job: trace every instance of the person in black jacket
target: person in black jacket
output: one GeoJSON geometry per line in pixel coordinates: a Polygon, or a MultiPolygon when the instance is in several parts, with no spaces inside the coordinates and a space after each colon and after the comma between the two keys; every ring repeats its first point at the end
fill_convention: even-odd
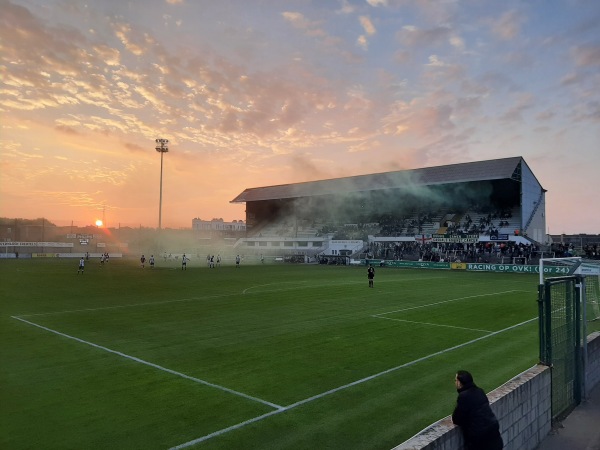
{"type": "Polygon", "coordinates": [[[504,445],[499,429],[499,422],[490,407],[488,399],[485,393],[482,389],[475,385],[472,375],[468,372],[460,369],[456,374],[455,382],[458,393],[457,403],[452,416],[452,421],[461,428],[465,442],[465,446],[467,450],[501,450],[504,445]]]}
{"type": "Polygon", "coordinates": [[[368,282],[369,288],[373,288],[374,286],[374,282],[375,270],[371,264],[368,269],[368,282]]]}

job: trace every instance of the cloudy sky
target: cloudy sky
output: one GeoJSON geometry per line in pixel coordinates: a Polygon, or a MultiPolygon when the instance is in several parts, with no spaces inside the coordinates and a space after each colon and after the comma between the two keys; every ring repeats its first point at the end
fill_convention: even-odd
{"type": "Polygon", "coordinates": [[[87,225],[104,216],[108,226],[158,226],[160,155],[154,150],[156,137],[169,139],[169,151],[164,158],[162,227],[190,227],[192,218],[245,219],[244,206],[228,203],[245,188],[516,156],[523,156],[547,192],[547,218],[550,233],[600,233],[600,2],[596,0],[141,0],[0,0],[0,217],[47,218],[60,225],[87,225]]]}

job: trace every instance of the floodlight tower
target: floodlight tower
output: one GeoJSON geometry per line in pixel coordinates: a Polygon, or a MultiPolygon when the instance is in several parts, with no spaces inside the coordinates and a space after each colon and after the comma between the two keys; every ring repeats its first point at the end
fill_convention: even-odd
{"type": "Polygon", "coordinates": [[[164,153],[168,152],[168,139],[156,139],[156,148],[155,146],[156,151],[160,153],[161,155],[160,181],[160,187],[159,210],[159,216],[158,229],[161,230],[162,212],[162,189],[163,167],[163,157],[164,153]]]}

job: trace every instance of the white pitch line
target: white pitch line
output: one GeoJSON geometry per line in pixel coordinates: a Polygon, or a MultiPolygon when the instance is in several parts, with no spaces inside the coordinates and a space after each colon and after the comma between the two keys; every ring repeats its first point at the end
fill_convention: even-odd
{"type": "Polygon", "coordinates": [[[243,427],[252,423],[258,422],[266,418],[280,413],[288,408],[283,408],[253,418],[229,427],[217,431],[196,439],[184,443],[171,448],[168,450],[180,450],[194,445],[220,435],[225,434],[229,432],[243,427]]]}
{"type": "MultiPolygon", "coordinates": [[[[204,296],[200,297],[192,297],[180,299],[151,302],[128,304],[122,305],[106,306],[95,308],[86,308],[70,310],[57,311],[42,313],[24,314],[20,314],[14,317],[31,317],[55,315],[83,312],[91,312],[115,309],[130,308],[142,306],[148,306],[161,305],[173,303],[215,299],[241,295],[237,292],[234,293],[204,296]]],[[[353,282],[339,283],[330,284],[310,285],[311,288],[317,287],[340,286],[348,284],[362,284],[362,282],[357,281],[353,282]]],[[[299,286],[286,288],[262,291],[259,294],[287,291],[298,288],[299,286]]],[[[418,281],[445,278],[448,277],[431,277],[427,278],[414,278],[399,281],[418,281]]],[[[395,282],[399,280],[384,280],[379,283],[395,282]]],[[[243,295],[248,290],[259,286],[252,286],[242,291],[243,295]]],[[[306,283],[309,281],[299,281],[296,283],[306,283]]]]}
{"type": "Polygon", "coordinates": [[[378,315],[372,315],[371,317],[401,322],[411,323],[416,324],[420,324],[439,327],[444,327],[456,329],[461,329],[465,330],[482,332],[491,333],[492,331],[490,330],[476,329],[464,327],[448,325],[439,324],[424,322],[415,321],[385,317],[378,315]]]}
{"type": "Polygon", "coordinates": [[[238,295],[237,291],[236,293],[224,294],[199,297],[194,297],[172,300],[168,300],[153,302],[138,303],[132,304],[109,306],[94,308],[87,308],[71,310],[67,310],[43,313],[23,314],[17,316],[13,316],[14,318],[27,317],[43,316],[65,314],[83,312],[90,312],[133,307],[160,305],[181,302],[185,302],[208,299],[212,299],[228,297],[238,295]]]}
{"type": "MultiPolygon", "coordinates": [[[[316,284],[311,284],[307,287],[311,288],[328,287],[333,287],[364,284],[364,281],[339,281],[339,282],[316,284]]],[[[400,281],[404,282],[409,281],[419,281],[435,279],[448,278],[446,277],[432,277],[428,278],[417,278],[401,280],[382,280],[378,283],[394,283],[400,281]]],[[[292,287],[283,287],[276,289],[274,289],[259,291],[260,294],[287,291],[299,288],[303,288],[306,286],[296,286],[292,287]]],[[[280,284],[284,282],[280,283],[272,283],[260,285],[252,286],[243,290],[241,294],[245,294],[249,290],[258,287],[280,284]]],[[[310,281],[290,281],[289,283],[307,283],[310,281]]]]}
{"type": "MultiPolygon", "coordinates": [[[[290,282],[285,282],[271,283],[252,286],[251,286],[247,288],[242,291],[242,295],[245,295],[247,291],[248,291],[255,288],[267,286],[278,285],[286,283],[291,284],[289,283],[297,284],[302,283],[306,283],[309,281],[288,281],[290,282]]],[[[288,290],[294,288],[283,288],[283,290],[288,290]]],[[[270,291],[263,291],[260,293],[267,292],[272,292],[270,291]]]]}
{"type": "Polygon", "coordinates": [[[194,377],[164,367],[118,351],[66,334],[12,315],[12,318],[47,331],[61,336],[93,347],[122,357],[157,369],[195,382],[207,386],[260,403],[279,410],[283,409],[283,407],[268,401],[228,388],[194,377]]]}
{"type": "MultiPolygon", "coordinates": [[[[341,281],[339,282],[316,284],[311,284],[305,287],[311,288],[332,287],[355,285],[362,285],[364,281],[341,281]]],[[[431,280],[444,279],[449,277],[426,277],[422,278],[415,278],[398,280],[392,279],[378,281],[378,284],[385,283],[392,283],[403,282],[431,280]]],[[[293,290],[294,289],[303,288],[306,286],[297,286],[293,287],[285,287],[274,289],[259,291],[258,294],[281,292],[293,290]]],[[[252,286],[241,292],[245,295],[247,291],[256,287],[272,285],[281,283],[270,283],[262,285],[252,286]]],[[[308,283],[308,281],[302,281],[294,282],[290,281],[289,283],[308,283]]],[[[377,291],[378,294],[386,292],[381,291],[377,291]]]]}
{"type": "Polygon", "coordinates": [[[406,311],[410,310],[423,308],[451,302],[473,298],[477,298],[481,297],[506,294],[508,293],[521,292],[528,292],[523,290],[509,290],[511,291],[506,291],[486,294],[482,294],[452,299],[442,301],[433,303],[400,309],[381,313],[376,314],[379,315],[384,315],[393,313],[406,311]]]}
{"type": "Polygon", "coordinates": [[[287,406],[283,408],[284,411],[316,399],[321,398],[344,389],[363,383],[403,368],[408,367],[431,358],[466,346],[479,341],[496,335],[523,325],[539,319],[536,317],[498,331],[492,332],[484,336],[479,337],[461,344],[439,351],[398,366],[386,370],[362,379],[317,395],[287,406]]]}
{"type": "Polygon", "coordinates": [[[248,420],[224,429],[209,434],[204,436],[181,444],[171,448],[170,450],[181,450],[209,439],[243,427],[251,423],[257,422],[269,417],[289,410],[340,391],[372,380],[379,377],[424,361],[443,354],[469,345],[479,341],[518,327],[539,319],[536,317],[498,331],[492,332],[488,334],[455,346],[433,353],[401,365],[386,370],[370,376],[330,390],[305,399],[281,408],[281,409],[248,420]]]}

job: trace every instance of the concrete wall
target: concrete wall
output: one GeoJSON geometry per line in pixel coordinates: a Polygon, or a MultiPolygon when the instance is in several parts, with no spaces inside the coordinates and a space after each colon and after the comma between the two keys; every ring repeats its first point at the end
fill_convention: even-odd
{"type": "MultiPolygon", "coordinates": [[[[498,418],[506,450],[534,450],[551,430],[551,368],[541,365],[536,365],[488,394],[491,407],[498,418]]],[[[463,446],[462,435],[459,428],[453,425],[449,416],[432,425],[392,450],[461,450],[463,446]]],[[[588,358],[586,374],[587,392],[591,391],[600,381],[600,331],[587,336],[588,358]]]]}
{"type": "Polygon", "coordinates": [[[587,351],[588,357],[586,375],[586,390],[588,394],[594,387],[600,383],[600,332],[596,332],[589,335],[587,341],[587,351]]]}

